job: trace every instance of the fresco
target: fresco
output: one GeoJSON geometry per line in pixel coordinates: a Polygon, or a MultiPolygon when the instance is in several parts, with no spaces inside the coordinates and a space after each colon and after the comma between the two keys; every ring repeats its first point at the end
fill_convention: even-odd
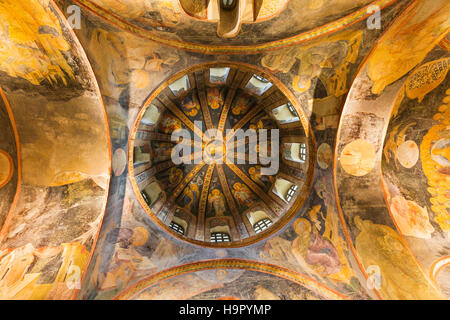
{"type": "Polygon", "coordinates": [[[320,168],[325,170],[328,168],[332,161],[332,152],[333,152],[330,145],[326,143],[322,143],[319,147],[317,152],[318,164],[320,168]]]}
{"type": "Polygon", "coordinates": [[[355,221],[356,226],[361,232],[356,239],[356,249],[359,253],[363,264],[366,268],[370,265],[377,265],[382,270],[384,275],[381,283],[380,290],[386,299],[404,299],[427,300],[442,299],[443,297],[420,273],[413,258],[409,255],[406,247],[397,233],[392,229],[383,225],[375,224],[370,221],[362,220],[356,216],[355,221]],[[384,239],[381,241],[377,239],[384,239]]]}
{"type": "MultiPolygon", "coordinates": [[[[25,3],[3,0],[0,5],[1,21],[0,84],[4,96],[0,104],[0,121],[3,139],[0,146],[0,299],[241,299],[298,300],[321,299],[443,299],[450,297],[448,202],[448,79],[448,1],[402,0],[315,1],[303,0],[279,1],[256,1],[260,21],[250,22],[243,17],[241,29],[232,40],[217,36],[217,21],[202,1],[57,0],[30,0],[25,3]],[[205,128],[281,129],[280,170],[277,177],[262,175],[263,164],[223,165],[175,165],[169,161],[174,144],[169,137],[178,128],[200,134],[193,121],[202,121],[205,128]],[[256,240],[233,246],[212,246],[198,241],[226,231],[232,240],[242,235],[256,240]],[[383,22],[380,29],[368,29],[369,4],[379,5],[383,22]],[[67,7],[74,4],[81,6],[81,28],[69,28],[67,7]],[[254,221],[279,221],[273,232],[258,233],[254,221]],[[290,187],[295,185],[292,215],[284,215],[290,187]],[[159,222],[167,217],[185,229],[183,235],[159,222]],[[273,86],[253,74],[263,75],[273,86]]],[[[242,160],[251,150],[227,155],[242,160]]],[[[209,144],[210,154],[218,150],[209,144]]]]}
{"type": "MultiPolygon", "coordinates": [[[[442,254],[448,250],[448,208],[446,199],[446,179],[447,157],[445,153],[446,144],[445,127],[448,91],[448,52],[439,47],[434,49],[422,63],[409,75],[397,96],[392,117],[390,121],[388,130],[389,134],[384,147],[383,175],[387,198],[393,218],[399,230],[403,235],[419,240],[411,245],[417,254],[420,261],[432,270],[432,260],[438,260],[443,258],[442,254]],[[427,248],[429,257],[425,257],[420,251],[423,246],[427,248]],[[413,175],[415,179],[404,179],[413,175]]],[[[440,288],[444,290],[443,281],[436,282],[440,288]]]]}
{"type": "Polygon", "coordinates": [[[100,238],[99,242],[102,249],[102,254],[95,258],[95,263],[91,265],[92,271],[87,285],[93,290],[90,296],[84,298],[110,299],[120,292],[120,289],[126,288],[143,277],[174,266],[180,263],[181,257],[188,255],[192,249],[186,248],[158,232],[137,201],[123,203],[128,214],[122,218],[121,225],[113,228],[100,238]],[[98,292],[93,296],[94,291],[98,292]]]}
{"type": "Polygon", "coordinates": [[[392,32],[383,36],[375,52],[370,58],[368,62],[368,74],[370,78],[374,83],[371,90],[375,94],[379,94],[390,84],[399,79],[406,74],[426,57],[429,51],[433,49],[445,36],[450,25],[447,13],[450,9],[448,1],[443,0],[431,1],[421,0],[423,1],[414,1],[403,13],[401,19],[396,20],[391,29],[392,32]],[[389,65],[391,67],[387,69],[380,67],[389,65]],[[414,41],[414,46],[409,45],[410,41],[414,41]],[[395,41],[396,45],[392,46],[395,41]]]}
{"type": "Polygon", "coordinates": [[[341,154],[340,163],[343,169],[349,174],[356,176],[364,176],[368,174],[373,168],[375,164],[375,152],[374,148],[372,144],[366,140],[358,139],[353,141],[346,145],[341,154]]]}
{"type": "MultiPolygon", "coordinates": [[[[435,114],[434,118],[439,122],[429,130],[421,145],[422,154],[422,166],[430,187],[428,190],[431,195],[430,202],[432,203],[431,210],[436,214],[435,221],[439,223],[442,231],[446,233],[448,238],[450,231],[450,225],[448,222],[449,211],[448,201],[445,201],[448,188],[448,182],[446,178],[449,172],[449,161],[448,146],[449,140],[446,134],[448,118],[449,105],[448,103],[439,107],[440,113],[435,114]]],[[[443,103],[448,102],[450,90],[448,88],[443,103]]]]}
{"type": "Polygon", "coordinates": [[[12,77],[20,77],[35,85],[39,85],[45,80],[51,84],[62,83],[67,86],[68,81],[75,78],[74,71],[65,58],[64,53],[70,50],[71,46],[65,37],[57,16],[45,0],[22,2],[7,0],[0,3],[0,16],[3,22],[0,32],[0,38],[3,44],[0,56],[0,70],[12,77]],[[18,57],[11,62],[10,56],[18,57]]]}
{"type": "MultiPolygon", "coordinates": [[[[0,148],[7,151],[13,161],[14,176],[1,192],[6,192],[11,183],[18,184],[17,193],[10,207],[2,207],[2,228],[0,232],[0,295],[2,299],[72,299],[80,287],[81,279],[88,262],[103,215],[109,178],[109,160],[108,137],[103,108],[89,64],[78,42],[70,33],[65,20],[51,2],[34,0],[25,2],[3,1],[0,5],[0,14],[3,20],[1,35],[2,47],[0,61],[2,96],[1,120],[5,138],[16,135],[14,143],[0,148]],[[9,111],[9,125],[5,113],[5,105],[9,111]],[[14,55],[18,59],[9,59],[14,55]]],[[[5,194],[5,199],[12,196],[5,194]]]]}
{"type": "Polygon", "coordinates": [[[154,300],[177,299],[200,300],[291,300],[320,300],[325,298],[294,282],[280,278],[276,276],[253,271],[226,269],[220,269],[209,271],[199,271],[180,276],[163,281],[145,290],[134,297],[135,300],[154,300]]]}
{"type": "MultiPolygon", "coordinates": [[[[366,292],[366,283],[358,272],[341,228],[333,193],[325,187],[332,184],[332,165],[329,154],[331,150],[323,150],[323,161],[329,165],[320,169],[322,179],[313,193],[313,197],[286,229],[267,241],[242,248],[219,250],[195,246],[165,233],[150,220],[147,213],[136,200],[130,186],[120,181],[125,175],[120,176],[111,191],[111,200],[107,210],[110,214],[104,224],[100,233],[98,243],[78,299],[109,299],[140,283],[144,278],[178,265],[208,259],[231,257],[258,260],[285,267],[307,275],[349,298],[370,299],[372,295],[366,292]],[[149,236],[146,245],[136,247],[131,243],[120,249],[113,249],[112,245],[106,245],[106,238],[119,242],[114,246],[119,248],[123,233],[115,230],[124,228],[131,230],[141,226],[147,229],[149,236]],[[136,267],[118,257],[129,253],[130,257],[136,257],[136,250],[143,257],[135,259],[136,267]],[[294,231],[310,224],[309,236],[304,239],[294,231]],[[157,246],[161,240],[161,253],[152,259],[152,250],[157,246]],[[156,265],[160,259],[169,263],[156,265]],[[177,258],[168,259],[175,251],[177,258]]],[[[145,41],[111,26],[99,25],[97,16],[85,15],[82,22],[83,28],[76,33],[85,47],[97,42],[95,34],[102,34],[104,44],[90,47],[87,53],[92,58],[94,71],[100,75],[99,84],[107,102],[107,112],[110,117],[121,117],[121,123],[110,124],[115,132],[125,125],[128,131],[132,129],[140,108],[150,93],[166,81],[169,75],[178,74],[191,65],[218,60],[213,56],[190,53],[145,41]],[[139,87],[133,84],[132,70],[141,68],[145,61],[139,57],[147,57],[152,61],[149,65],[158,67],[138,72],[144,80],[139,87]]],[[[295,91],[293,77],[287,73],[278,72],[276,76],[292,91],[312,117],[312,121],[318,141],[332,146],[339,119],[339,111],[358,65],[369,51],[381,31],[361,32],[366,26],[364,20],[352,31],[326,37],[313,45],[307,44],[294,49],[313,57],[316,50],[323,53],[329,42],[335,55],[331,57],[327,54],[318,61],[319,70],[312,61],[311,68],[302,69],[312,80],[308,91],[295,91]],[[338,83],[331,79],[338,79],[345,86],[336,86],[328,91],[320,84],[338,83]],[[303,104],[315,96],[320,98],[310,103],[303,104]],[[308,74],[312,69],[318,69],[315,73],[308,74]]],[[[223,210],[221,194],[226,198],[226,192],[212,181],[206,200],[206,210],[210,214],[222,213],[226,218],[228,206],[223,210]]],[[[226,102],[226,92],[217,84],[210,87],[219,89],[220,95],[211,89],[208,104],[213,121],[217,122],[226,102]]],[[[182,207],[191,203],[189,199],[200,200],[201,188],[200,181],[194,179],[183,191],[182,207]],[[198,195],[195,189],[194,184],[198,186],[198,195]]],[[[183,170],[170,170],[157,176],[173,188],[176,183],[183,180],[191,168],[183,170]]],[[[195,96],[187,100],[186,116],[193,120],[202,118],[195,96]]],[[[231,103],[230,120],[232,125],[238,123],[240,114],[245,114],[245,103],[231,103]]],[[[263,188],[269,183],[258,176],[258,168],[246,167],[247,177],[263,188]]],[[[173,121],[173,114],[169,112],[163,126],[165,135],[185,125],[173,121]]],[[[240,56],[218,57],[222,59],[254,64],[254,57],[240,56]]],[[[305,167],[293,172],[286,164],[287,172],[304,180],[306,173],[305,167]]],[[[268,126],[269,122],[261,118],[260,122],[255,120],[244,127],[268,126]]],[[[233,177],[230,190],[232,195],[233,185],[242,181],[230,171],[228,175],[233,177]]],[[[387,16],[393,15],[403,6],[399,5],[386,11],[387,16]]],[[[266,53],[258,56],[259,66],[265,67],[266,53]]],[[[170,289],[159,293],[168,297],[174,294],[170,289]]],[[[243,192],[239,196],[245,206],[246,196],[243,192]]],[[[283,134],[291,135],[287,126],[283,134]]],[[[259,288],[260,295],[268,294],[259,288]]],[[[215,180],[215,172],[210,179],[215,180]]]]}
{"type": "MultiPolygon", "coordinates": [[[[365,277],[371,284],[376,295],[384,299],[447,299],[443,278],[439,282],[429,276],[433,273],[433,262],[444,260],[449,248],[447,236],[435,217],[447,213],[437,200],[431,200],[429,180],[425,174],[427,154],[432,155],[433,142],[427,142],[427,135],[441,118],[435,114],[445,110],[445,98],[448,84],[447,75],[448,50],[438,44],[448,33],[447,15],[442,13],[448,3],[440,2],[415,1],[411,3],[380,40],[361,69],[351,88],[342,114],[336,151],[340,156],[335,155],[336,167],[336,182],[341,217],[345,221],[346,237],[365,277]],[[370,169],[357,175],[346,168],[346,161],[343,156],[349,143],[361,140],[371,146],[370,169]],[[351,187],[355,191],[351,197],[343,189],[351,187]],[[436,216],[432,209],[433,204],[435,209],[439,208],[436,216]],[[391,44],[394,38],[396,43],[395,50],[391,44]],[[414,45],[409,41],[414,38],[414,45]]],[[[438,177],[440,172],[436,166],[429,172],[438,177]]],[[[352,158],[356,160],[363,149],[359,148],[352,158]]],[[[439,141],[442,136],[433,138],[439,141]]],[[[437,149],[442,150],[438,144],[437,149]]]]}
{"type": "Polygon", "coordinates": [[[3,98],[0,102],[0,125],[2,137],[0,144],[0,222],[0,226],[3,226],[3,224],[7,218],[8,214],[13,206],[13,202],[17,191],[19,174],[18,173],[18,155],[14,125],[15,125],[14,119],[11,118],[3,98]]]}
{"type": "MultiPolygon", "coordinates": [[[[212,1],[208,2],[210,7],[205,10],[206,3],[202,1],[185,1],[165,0],[147,1],[141,0],[133,2],[133,10],[128,9],[130,0],[76,0],[75,3],[91,10],[113,22],[141,32],[151,39],[164,44],[172,43],[178,47],[184,43],[198,47],[202,45],[211,45],[222,46],[224,38],[218,36],[217,25],[219,18],[217,4],[212,1]],[[191,29],[199,30],[194,35],[188,31],[191,29]],[[112,14],[121,18],[116,19],[112,14]]],[[[254,44],[262,44],[292,37],[319,26],[324,26],[338,19],[343,25],[354,23],[360,16],[368,16],[367,6],[374,2],[383,8],[396,1],[346,0],[331,0],[326,7],[322,1],[300,0],[292,0],[287,2],[283,0],[266,0],[262,1],[246,1],[247,8],[240,19],[242,23],[240,32],[232,38],[235,46],[250,46],[254,44]],[[259,37],[252,37],[253,33],[257,33],[259,37]]],[[[323,31],[330,28],[326,26],[323,31]]],[[[337,28],[333,24],[332,28],[337,28]]]]}
{"type": "Polygon", "coordinates": [[[328,38],[326,42],[321,41],[317,44],[312,43],[308,45],[295,48],[282,49],[280,52],[273,52],[265,55],[261,62],[263,66],[273,71],[278,72],[289,73],[295,66],[297,61],[301,61],[298,69],[291,73],[294,90],[302,93],[309,90],[315,90],[315,86],[311,83],[319,77],[319,81],[325,81],[324,85],[327,92],[333,94],[338,97],[347,92],[347,75],[350,64],[355,64],[361,44],[362,31],[347,32],[339,33],[328,38]]]}
{"type": "Polygon", "coordinates": [[[327,186],[330,182],[331,177],[321,173],[314,186],[314,192],[307,209],[301,216],[295,220],[287,232],[268,240],[260,255],[263,260],[296,270],[302,270],[305,274],[318,279],[323,283],[338,290],[348,297],[359,299],[368,299],[369,297],[365,291],[364,284],[355,273],[348,255],[349,251],[340,224],[334,199],[334,194],[327,190],[327,186]]]}

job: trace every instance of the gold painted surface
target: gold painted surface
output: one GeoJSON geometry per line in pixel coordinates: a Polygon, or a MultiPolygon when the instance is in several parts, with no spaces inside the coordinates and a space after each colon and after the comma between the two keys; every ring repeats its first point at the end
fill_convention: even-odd
{"type": "Polygon", "coordinates": [[[341,154],[340,163],[345,172],[354,176],[360,177],[366,175],[371,172],[374,167],[376,159],[374,158],[376,157],[375,150],[372,144],[366,140],[358,139],[346,145],[341,154]]]}
{"type": "Polygon", "coordinates": [[[76,243],[66,243],[56,247],[42,247],[36,248],[29,244],[13,249],[6,249],[0,250],[0,299],[26,300],[57,299],[70,299],[74,293],[79,287],[79,276],[85,265],[89,254],[82,244],[76,243]],[[50,283],[38,281],[43,275],[45,263],[56,257],[60,253],[62,257],[62,263],[58,269],[54,281],[50,283]]]}
{"type": "MultiPolygon", "coordinates": [[[[73,0],[74,2],[125,30],[133,32],[144,38],[163,44],[185,50],[189,50],[199,52],[207,52],[213,54],[232,54],[253,53],[277,49],[288,46],[311,40],[323,35],[335,32],[349,26],[370,16],[367,10],[367,7],[363,7],[336,21],[321,26],[315,29],[287,38],[259,44],[232,46],[234,45],[211,45],[192,42],[187,42],[180,40],[169,32],[162,36],[153,30],[148,30],[120,18],[89,0],[73,0]]],[[[372,2],[373,5],[377,5],[381,9],[394,4],[398,0],[377,0],[372,2]]],[[[341,9],[349,6],[355,8],[355,0],[346,0],[342,3],[338,2],[342,0],[335,0],[341,9]]],[[[301,2],[296,5],[294,12],[304,9],[304,6],[301,2]]],[[[366,5],[371,1],[369,0],[358,0],[358,6],[366,5]]],[[[295,24],[297,20],[291,19],[290,22],[295,24]]],[[[325,11],[326,15],[330,12],[325,11]]],[[[311,14],[315,14],[312,10],[311,14]]]]}
{"type": "Polygon", "coordinates": [[[388,86],[406,74],[422,61],[425,57],[446,35],[449,31],[450,27],[450,20],[447,13],[450,12],[450,2],[446,0],[435,0],[431,1],[423,0],[415,0],[401,16],[393,24],[385,35],[380,39],[376,48],[368,61],[368,73],[370,78],[374,83],[372,89],[372,93],[379,94],[388,86]]]}
{"type": "Polygon", "coordinates": [[[0,40],[2,44],[0,51],[0,70],[5,72],[14,77],[24,78],[33,84],[38,85],[46,80],[51,84],[62,83],[67,84],[68,79],[74,79],[74,73],[63,54],[71,49],[70,44],[65,38],[58,19],[50,7],[48,0],[31,0],[27,1],[5,0],[0,2],[0,40]]]}
{"type": "Polygon", "coordinates": [[[360,232],[356,239],[356,249],[366,270],[371,266],[378,266],[381,272],[381,284],[380,291],[385,299],[425,300],[432,299],[444,299],[443,295],[431,284],[430,280],[425,277],[417,265],[403,241],[397,233],[389,227],[374,223],[368,220],[363,220],[359,217],[355,217],[355,223],[360,232]]]}
{"type": "Polygon", "coordinates": [[[14,168],[13,167],[13,163],[10,155],[4,151],[0,149],[0,188],[8,183],[9,181],[12,177],[14,168]]]}
{"type": "Polygon", "coordinates": [[[429,187],[427,190],[431,196],[430,200],[432,204],[431,208],[435,215],[435,220],[439,225],[443,232],[450,236],[450,213],[449,215],[450,203],[448,200],[448,190],[450,190],[449,167],[450,169],[450,134],[449,130],[450,122],[450,89],[447,89],[443,103],[439,108],[439,112],[433,118],[437,123],[428,132],[424,137],[420,148],[421,152],[422,168],[428,180],[429,187]]]}

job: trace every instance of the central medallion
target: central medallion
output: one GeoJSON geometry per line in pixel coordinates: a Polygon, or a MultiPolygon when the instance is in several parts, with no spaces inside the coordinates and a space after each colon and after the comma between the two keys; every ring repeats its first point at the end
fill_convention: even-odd
{"type": "Polygon", "coordinates": [[[214,139],[206,143],[205,150],[206,157],[209,163],[217,163],[218,161],[216,160],[221,160],[219,162],[223,162],[223,157],[226,153],[226,147],[222,139],[214,139]]]}

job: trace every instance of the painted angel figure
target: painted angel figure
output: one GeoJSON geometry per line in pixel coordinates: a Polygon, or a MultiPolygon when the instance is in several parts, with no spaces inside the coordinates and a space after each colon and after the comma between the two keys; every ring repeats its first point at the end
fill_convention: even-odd
{"type": "Polygon", "coordinates": [[[191,212],[192,212],[193,207],[195,207],[196,202],[198,198],[199,193],[199,189],[197,185],[192,183],[183,191],[183,192],[182,196],[184,205],[183,207],[191,212]]]}
{"type": "Polygon", "coordinates": [[[181,169],[174,167],[172,167],[169,171],[169,187],[173,188],[174,187],[180,183],[183,177],[183,172],[181,169]]]}
{"type": "Polygon", "coordinates": [[[263,186],[269,185],[273,183],[274,177],[272,176],[262,175],[261,172],[261,167],[262,166],[258,165],[250,168],[249,171],[250,178],[254,181],[263,186]]]}
{"type": "Polygon", "coordinates": [[[168,115],[162,120],[160,124],[160,128],[162,132],[168,134],[178,129],[181,129],[181,124],[179,120],[173,117],[168,115]]]}
{"type": "Polygon", "coordinates": [[[200,106],[198,102],[196,101],[192,95],[188,95],[181,101],[183,108],[187,110],[186,114],[189,116],[193,116],[192,117],[197,115],[199,110],[200,110],[200,106]]]}
{"type": "Polygon", "coordinates": [[[218,109],[222,104],[223,103],[220,91],[217,87],[211,87],[213,88],[208,88],[207,90],[208,96],[207,94],[207,99],[209,107],[214,110],[218,109]]]}
{"type": "Polygon", "coordinates": [[[216,216],[223,216],[226,210],[225,201],[224,195],[217,189],[215,189],[210,193],[209,198],[209,203],[212,204],[216,214],[216,216]]]}
{"type": "Polygon", "coordinates": [[[251,191],[246,186],[241,183],[236,183],[233,185],[233,189],[232,191],[233,195],[236,199],[241,207],[249,207],[253,204],[255,199],[251,191]]]}

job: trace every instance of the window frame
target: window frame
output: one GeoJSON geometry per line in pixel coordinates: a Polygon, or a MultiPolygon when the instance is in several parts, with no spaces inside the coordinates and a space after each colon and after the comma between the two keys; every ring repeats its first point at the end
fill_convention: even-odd
{"type": "Polygon", "coordinates": [[[273,117],[280,125],[285,125],[298,122],[300,121],[300,117],[299,115],[292,104],[293,103],[288,102],[283,104],[282,104],[277,107],[274,108],[270,111],[273,117]],[[274,110],[278,110],[282,108],[282,107],[286,107],[288,109],[291,114],[292,118],[288,120],[279,120],[276,115],[277,112],[274,110]]]}
{"type": "Polygon", "coordinates": [[[264,218],[254,223],[252,227],[256,234],[260,233],[264,231],[270,227],[273,223],[271,219],[268,218],[264,218]]]}
{"type": "Polygon", "coordinates": [[[177,223],[173,221],[171,221],[170,225],[169,223],[169,228],[170,228],[179,234],[184,235],[185,235],[185,231],[183,227],[184,226],[182,226],[177,223]]]}
{"type": "Polygon", "coordinates": [[[231,69],[230,67],[226,67],[220,68],[222,67],[218,67],[216,68],[210,68],[209,81],[209,83],[214,84],[212,85],[226,84],[228,80],[228,77],[230,73],[231,69]],[[217,81],[212,81],[212,77],[215,77],[211,75],[211,70],[213,69],[226,69],[226,71],[224,75],[222,76],[223,80],[217,81]]]}
{"type": "Polygon", "coordinates": [[[286,195],[286,198],[287,202],[290,202],[294,196],[298,189],[298,185],[294,184],[293,184],[289,189],[286,195]]]}
{"type": "Polygon", "coordinates": [[[212,232],[210,236],[210,242],[213,243],[218,243],[231,242],[231,238],[229,234],[224,232],[212,232]]]}
{"type": "Polygon", "coordinates": [[[307,157],[307,148],[306,143],[300,143],[299,152],[299,158],[301,161],[301,163],[306,163],[307,157]]]}

